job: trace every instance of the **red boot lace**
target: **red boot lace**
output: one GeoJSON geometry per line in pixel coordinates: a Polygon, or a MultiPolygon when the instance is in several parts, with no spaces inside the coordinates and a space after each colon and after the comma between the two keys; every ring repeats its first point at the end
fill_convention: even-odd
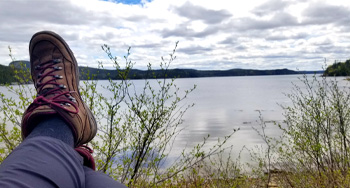
{"type": "Polygon", "coordinates": [[[82,145],[74,149],[84,158],[84,166],[86,166],[94,170],[95,170],[95,161],[92,155],[93,151],[91,148],[85,145],[82,145]]]}
{"type": "Polygon", "coordinates": [[[67,88],[65,85],[55,82],[55,80],[61,79],[64,77],[53,73],[57,71],[62,70],[62,67],[56,66],[56,64],[62,61],[59,59],[54,59],[40,64],[35,67],[36,70],[41,70],[37,76],[38,80],[36,84],[37,89],[38,93],[33,103],[39,105],[44,105],[55,106],[62,109],[75,114],[79,112],[79,109],[76,103],[76,99],[69,94],[73,93],[77,91],[63,91],[67,88]],[[57,86],[47,91],[43,92],[46,88],[44,87],[47,85],[52,85],[57,86]],[[46,77],[53,77],[46,82],[41,83],[46,77]],[[70,106],[72,105],[75,110],[71,110],[64,107],[65,106],[70,106]],[[44,73],[46,69],[51,69],[51,70],[44,73]],[[62,98],[61,96],[65,96],[67,99],[62,98]],[[46,97],[52,94],[52,97],[46,97]]]}

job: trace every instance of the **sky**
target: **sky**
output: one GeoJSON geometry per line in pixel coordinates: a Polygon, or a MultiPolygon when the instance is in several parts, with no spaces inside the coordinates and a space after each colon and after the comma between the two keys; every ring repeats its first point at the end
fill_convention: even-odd
{"type": "Polygon", "coordinates": [[[336,61],[344,61],[350,58],[350,0],[344,0],[190,0],[38,0],[0,0],[0,64],[7,65],[12,61],[8,54],[10,45],[13,57],[18,60],[29,60],[28,44],[33,34],[42,30],[51,30],[62,36],[70,46],[81,66],[97,67],[99,61],[103,62],[105,68],[111,68],[112,64],[108,57],[101,49],[101,45],[106,44],[110,46],[114,56],[118,56],[119,63],[124,64],[123,56],[127,54],[127,49],[131,47],[129,59],[135,63],[134,68],[141,69],[146,69],[148,63],[152,64],[154,68],[158,68],[162,56],[167,60],[177,41],[179,42],[176,53],[176,59],[169,68],[188,68],[202,70],[224,70],[237,68],[250,69],[278,69],[287,68],[293,70],[321,70],[326,61],[328,66],[336,61]]]}

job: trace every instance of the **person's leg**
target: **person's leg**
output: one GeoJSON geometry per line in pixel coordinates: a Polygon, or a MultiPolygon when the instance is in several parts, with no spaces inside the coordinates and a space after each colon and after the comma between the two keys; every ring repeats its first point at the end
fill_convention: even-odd
{"type": "Polygon", "coordinates": [[[73,148],[74,140],[73,134],[70,127],[62,119],[57,116],[50,116],[43,120],[35,127],[31,133],[4,161],[0,166],[0,187],[72,187],[85,187],[85,175],[82,163],[83,163],[82,158],[73,148]]]}
{"type": "Polygon", "coordinates": [[[49,115],[45,117],[44,117],[42,121],[37,125],[36,124],[35,128],[26,139],[32,138],[38,136],[46,136],[50,137],[55,138],[62,141],[73,148],[74,146],[74,138],[73,133],[70,127],[65,123],[63,119],[62,119],[57,115],[49,115]]]}
{"type": "Polygon", "coordinates": [[[86,183],[86,188],[126,188],[126,186],[114,180],[106,174],[102,173],[103,172],[94,171],[90,168],[84,166],[85,175],[86,183]]]}
{"type": "MultiPolygon", "coordinates": [[[[37,96],[33,102],[26,110],[23,115],[21,126],[22,136],[24,140],[4,161],[0,166],[0,187],[85,187],[85,180],[86,176],[84,171],[83,164],[86,163],[90,166],[95,166],[89,163],[93,161],[84,154],[76,152],[73,147],[79,147],[93,139],[97,132],[97,123],[91,111],[82,99],[78,90],[79,86],[79,71],[77,63],[73,53],[66,42],[58,35],[49,31],[43,31],[35,34],[32,38],[30,42],[29,48],[32,78],[37,92],[37,96]]],[[[96,182],[91,179],[94,183],[99,183],[103,187],[105,182],[96,182]]]]}
{"type": "Polygon", "coordinates": [[[34,34],[30,41],[29,48],[31,74],[34,85],[38,95],[24,113],[21,124],[21,130],[23,141],[4,161],[0,166],[0,187],[37,187],[85,187],[85,174],[83,168],[83,158],[73,149],[92,140],[97,131],[97,124],[90,110],[81,98],[79,91],[79,74],[77,62],[67,43],[58,35],[49,31],[43,31],[34,34]]]}

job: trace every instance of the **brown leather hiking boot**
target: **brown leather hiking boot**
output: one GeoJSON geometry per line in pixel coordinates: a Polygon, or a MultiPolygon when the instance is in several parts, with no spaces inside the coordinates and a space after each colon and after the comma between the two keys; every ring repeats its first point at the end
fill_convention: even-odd
{"type": "Polygon", "coordinates": [[[71,127],[74,133],[75,139],[75,146],[79,146],[92,140],[97,131],[97,125],[94,117],[92,113],[85,103],[82,100],[78,89],[79,83],[79,72],[77,63],[72,51],[70,49],[66,42],[57,34],[49,31],[44,31],[34,34],[30,42],[29,48],[32,78],[37,92],[37,96],[33,102],[23,114],[22,125],[22,139],[26,138],[31,132],[41,119],[47,115],[52,114],[57,114],[65,120],[71,127]]]}

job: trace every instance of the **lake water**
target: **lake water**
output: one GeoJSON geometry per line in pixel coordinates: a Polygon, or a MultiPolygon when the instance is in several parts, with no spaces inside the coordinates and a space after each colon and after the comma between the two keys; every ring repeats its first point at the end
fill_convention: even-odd
{"type": "MultiPolygon", "coordinates": [[[[291,93],[293,87],[293,83],[303,88],[303,84],[299,79],[303,75],[280,75],[278,76],[256,76],[234,77],[196,78],[177,79],[175,82],[183,90],[191,88],[195,83],[198,87],[191,93],[186,101],[189,104],[193,102],[195,106],[187,111],[184,117],[184,122],[182,127],[186,127],[177,138],[173,148],[173,156],[176,157],[183,148],[191,148],[202,141],[204,137],[210,134],[209,147],[215,143],[218,137],[222,137],[230,133],[233,129],[241,128],[238,132],[234,134],[227,145],[233,145],[233,150],[232,155],[238,156],[243,147],[252,148],[256,146],[265,146],[261,138],[252,127],[260,128],[259,111],[261,112],[263,118],[267,123],[266,135],[273,137],[277,137],[281,135],[281,131],[272,121],[282,123],[284,119],[282,107],[280,105],[286,106],[291,105],[291,101],[285,94],[291,93]]],[[[250,156],[248,152],[241,152],[241,160],[245,162],[250,162],[250,156]]],[[[137,90],[142,88],[144,81],[140,80],[134,81],[137,90]]],[[[345,86],[348,83],[342,78],[337,78],[339,85],[345,86]]],[[[317,79],[322,79],[318,74],[317,79]]],[[[311,80],[312,75],[308,75],[311,80]]]]}
{"type": "MultiPolygon", "coordinates": [[[[175,82],[182,90],[189,89],[196,83],[197,87],[188,97],[185,103],[190,104],[195,102],[195,106],[187,111],[184,117],[184,123],[180,126],[185,128],[178,136],[174,144],[171,158],[177,156],[184,147],[190,148],[201,142],[206,135],[210,134],[209,146],[215,143],[218,137],[222,137],[230,133],[233,129],[241,128],[229,141],[228,145],[234,145],[233,155],[237,156],[243,146],[251,148],[257,145],[262,145],[263,142],[257,133],[251,127],[259,127],[259,110],[264,120],[268,122],[275,121],[281,123],[284,119],[280,105],[286,106],[291,104],[290,100],[283,94],[291,92],[293,87],[292,83],[302,86],[298,78],[303,75],[284,75],[282,76],[256,76],[234,77],[197,78],[183,79],[177,79],[175,82]]],[[[277,126],[272,123],[267,123],[267,136],[278,137],[281,133],[277,126]]],[[[144,80],[133,80],[136,90],[141,90],[144,84],[144,80]]],[[[249,154],[242,154],[242,161],[249,161],[249,154]]],[[[336,79],[343,85],[347,83],[343,78],[336,79]]],[[[109,95],[108,91],[99,88],[99,91],[105,92],[105,96],[109,95]]],[[[106,85],[109,81],[99,81],[99,84],[106,85]]],[[[0,91],[5,92],[2,86],[0,91]]],[[[149,81],[155,83],[155,79],[149,81]]]]}
{"type": "MultiPolygon", "coordinates": [[[[259,110],[264,120],[268,122],[274,121],[283,122],[283,112],[280,105],[286,105],[290,104],[290,100],[286,97],[284,93],[290,93],[292,89],[292,82],[301,85],[298,79],[301,75],[285,75],[283,76],[257,76],[235,77],[202,78],[190,79],[178,79],[176,82],[180,87],[187,88],[194,84],[198,85],[196,89],[189,97],[188,101],[194,102],[195,106],[187,112],[184,117],[185,121],[183,125],[187,128],[179,136],[174,148],[176,150],[180,150],[185,146],[190,147],[202,141],[204,136],[210,134],[212,138],[210,145],[214,144],[218,138],[228,134],[234,129],[241,128],[238,132],[233,135],[228,144],[233,146],[233,150],[232,155],[238,156],[243,147],[252,148],[258,145],[262,145],[263,141],[252,127],[259,128],[259,110]]],[[[275,137],[279,136],[282,132],[272,123],[267,123],[267,135],[275,137]]],[[[251,160],[248,152],[241,152],[242,161],[247,162],[251,160]]]]}

